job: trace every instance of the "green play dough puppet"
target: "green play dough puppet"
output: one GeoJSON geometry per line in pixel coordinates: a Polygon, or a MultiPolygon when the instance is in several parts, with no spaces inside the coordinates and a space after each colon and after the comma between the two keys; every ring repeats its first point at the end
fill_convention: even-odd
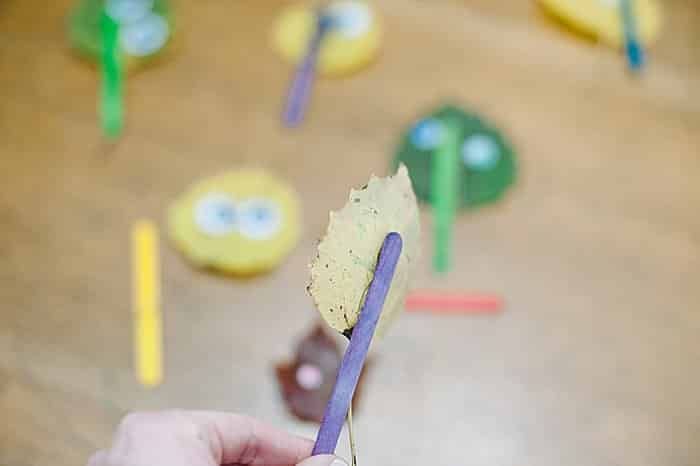
{"type": "Polygon", "coordinates": [[[171,38],[173,26],[171,11],[167,0],[80,0],[68,18],[68,32],[71,45],[82,54],[95,61],[99,61],[102,53],[101,16],[104,12],[119,25],[119,49],[128,66],[153,58],[161,52],[171,38]]]}
{"type": "Polygon", "coordinates": [[[458,156],[460,173],[457,182],[457,205],[462,208],[475,207],[498,200],[514,181],[516,176],[516,165],[513,150],[499,131],[473,114],[454,106],[447,105],[420,120],[403,134],[394,161],[395,166],[402,162],[407,166],[417,198],[425,202],[431,202],[431,173],[434,166],[433,161],[445,139],[445,122],[449,121],[461,133],[458,156]]]}

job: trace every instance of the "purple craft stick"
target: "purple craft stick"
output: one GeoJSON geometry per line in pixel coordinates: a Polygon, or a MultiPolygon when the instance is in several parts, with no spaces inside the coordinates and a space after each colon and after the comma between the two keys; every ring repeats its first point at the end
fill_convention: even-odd
{"type": "Polygon", "coordinates": [[[388,292],[393,278],[394,272],[402,250],[402,239],[399,233],[391,232],[385,238],[379,253],[373,279],[370,283],[358,320],[352,331],[350,342],[342,360],[336,381],[323,418],[313,450],[312,455],[334,454],[335,450],[364,363],[388,292]]]}
{"type": "Polygon", "coordinates": [[[297,69],[288,94],[287,101],[283,117],[284,123],[289,127],[295,127],[299,125],[303,119],[306,108],[310,99],[311,91],[316,72],[316,65],[321,44],[323,39],[331,26],[332,18],[319,11],[316,30],[309,44],[307,52],[302,62],[297,69]]]}

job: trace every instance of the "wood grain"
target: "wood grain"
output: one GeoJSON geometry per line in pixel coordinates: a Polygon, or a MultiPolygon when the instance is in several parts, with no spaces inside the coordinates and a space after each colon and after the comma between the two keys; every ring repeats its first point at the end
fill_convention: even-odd
{"type": "MultiPolygon", "coordinates": [[[[522,176],[509,197],[497,206],[461,215],[455,228],[455,268],[445,279],[432,276],[427,259],[421,266],[415,286],[480,290],[502,294],[508,307],[496,318],[406,315],[392,331],[376,361],[356,423],[361,464],[573,465],[691,466],[700,463],[700,405],[698,395],[700,348],[700,54],[700,14],[697,1],[666,1],[666,26],[643,79],[630,80],[619,54],[569,35],[544,18],[534,2],[379,0],[388,36],[382,56],[373,68],[351,79],[319,81],[306,124],[298,131],[284,131],[278,118],[291,70],[269,50],[269,27],[283,2],[204,0],[178,3],[178,38],[170,56],[159,65],[129,77],[126,136],[113,148],[101,142],[96,114],[97,72],[67,51],[63,26],[71,1],[6,0],[0,6],[0,300],[2,320],[0,326],[0,466],[77,465],[109,441],[111,431],[126,410],[174,407],[240,410],[312,437],[315,427],[297,424],[286,414],[274,384],[273,362],[287,356],[295,340],[316,318],[305,289],[308,263],[331,210],[342,206],[350,186],[361,186],[371,172],[384,174],[400,129],[422,112],[449,98],[484,114],[506,131],[518,149],[522,176]],[[145,215],[161,222],[168,202],[196,178],[252,163],[282,174],[297,187],[304,204],[304,237],[287,262],[274,273],[245,282],[196,272],[163,240],[163,301],[165,316],[165,384],[150,392],[139,387],[132,372],[128,231],[133,221],[145,215]]],[[[430,215],[424,211],[424,248],[430,249],[430,215]]]]}

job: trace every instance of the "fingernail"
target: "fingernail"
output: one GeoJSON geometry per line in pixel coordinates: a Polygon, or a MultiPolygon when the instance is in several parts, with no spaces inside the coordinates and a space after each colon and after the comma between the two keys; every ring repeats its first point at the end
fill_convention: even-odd
{"type": "Polygon", "coordinates": [[[321,455],[317,456],[311,457],[301,462],[296,466],[349,466],[346,462],[339,458],[331,455],[321,455]]]}

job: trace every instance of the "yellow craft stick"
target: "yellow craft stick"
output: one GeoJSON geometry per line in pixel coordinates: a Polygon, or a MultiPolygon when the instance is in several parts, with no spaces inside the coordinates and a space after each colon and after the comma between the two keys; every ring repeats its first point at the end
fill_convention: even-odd
{"type": "Polygon", "coordinates": [[[134,329],[134,361],[138,379],[144,386],[151,387],[159,385],[162,381],[163,376],[162,365],[162,319],[160,305],[160,273],[158,240],[156,226],[149,220],[140,220],[133,225],[132,232],[132,258],[134,329]]]}

